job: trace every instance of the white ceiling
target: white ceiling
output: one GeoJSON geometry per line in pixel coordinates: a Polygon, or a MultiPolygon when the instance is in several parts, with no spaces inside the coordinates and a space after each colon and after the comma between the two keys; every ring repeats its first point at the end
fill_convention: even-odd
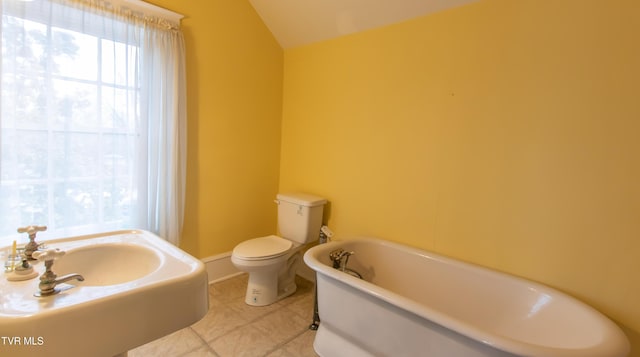
{"type": "Polygon", "coordinates": [[[473,2],[479,0],[249,0],[282,47],[286,49],[378,27],[395,23],[450,8],[473,2]]]}

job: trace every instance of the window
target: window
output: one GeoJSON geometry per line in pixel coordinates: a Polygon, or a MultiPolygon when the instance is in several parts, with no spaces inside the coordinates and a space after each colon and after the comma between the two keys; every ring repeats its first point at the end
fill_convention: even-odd
{"type": "MultiPolygon", "coordinates": [[[[164,162],[166,158],[153,157],[155,153],[166,153],[166,148],[181,147],[163,140],[164,149],[153,148],[155,128],[165,126],[159,107],[166,108],[166,99],[150,98],[147,79],[157,74],[141,71],[144,61],[151,62],[144,49],[149,47],[146,27],[117,18],[108,20],[102,13],[87,13],[81,7],[72,9],[51,0],[48,8],[28,10],[33,3],[19,3],[14,7],[2,5],[2,35],[0,145],[0,237],[15,239],[17,226],[48,225],[48,236],[65,236],[125,228],[149,229],[161,235],[167,235],[158,221],[173,213],[157,212],[154,207],[166,200],[166,192],[148,192],[164,168],[149,163],[164,162]]],[[[182,128],[169,125],[173,132],[182,128]]]]}

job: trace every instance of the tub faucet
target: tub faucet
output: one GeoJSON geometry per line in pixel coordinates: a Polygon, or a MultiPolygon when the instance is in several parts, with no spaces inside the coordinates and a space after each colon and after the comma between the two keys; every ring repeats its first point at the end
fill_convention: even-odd
{"type": "Polygon", "coordinates": [[[333,263],[333,268],[337,269],[343,272],[358,278],[363,279],[362,275],[354,270],[347,267],[348,262],[350,256],[356,253],[352,251],[345,251],[341,249],[330,252],[330,258],[333,263]]]}
{"type": "Polygon", "coordinates": [[[58,293],[62,290],[56,288],[57,285],[73,280],[84,281],[84,277],[79,274],[68,274],[58,278],[56,274],[51,269],[53,262],[63,256],[66,252],[53,249],[45,251],[38,251],[33,254],[34,258],[45,261],[45,272],[40,276],[39,291],[34,294],[37,297],[43,297],[53,295],[58,293]]]}
{"type": "Polygon", "coordinates": [[[345,251],[342,249],[337,249],[339,250],[332,251],[330,254],[330,258],[333,262],[333,268],[338,269],[344,272],[345,271],[348,260],[351,255],[355,254],[355,252],[351,251],[345,251]],[[343,264],[343,258],[345,258],[346,256],[346,258],[343,264]]]}
{"type": "Polygon", "coordinates": [[[341,260],[344,253],[344,249],[338,249],[333,251],[329,253],[330,258],[333,263],[332,265],[334,269],[340,269],[341,265],[341,260]]]}

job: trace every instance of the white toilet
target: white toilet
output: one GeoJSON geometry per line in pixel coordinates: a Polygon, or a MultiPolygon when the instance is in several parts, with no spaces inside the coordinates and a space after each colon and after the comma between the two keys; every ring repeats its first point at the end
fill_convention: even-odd
{"type": "Polygon", "coordinates": [[[323,208],[327,200],[310,194],[297,193],[295,194],[278,194],[276,201],[278,208],[278,229],[281,236],[272,235],[248,240],[237,245],[234,249],[231,257],[234,265],[240,270],[249,273],[249,278],[245,300],[248,305],[263,306],[271,304],[294,293],[296,289],[295,278],[296,272],[301,260],[301,249],[303,245],[318,239],[322,222],[323,208]]]}

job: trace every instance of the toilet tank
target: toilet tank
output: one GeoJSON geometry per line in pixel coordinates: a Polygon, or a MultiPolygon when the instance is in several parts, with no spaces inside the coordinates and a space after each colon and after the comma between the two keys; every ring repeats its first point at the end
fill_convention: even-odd
{"type": "Polygon", "coordinates": [[[326,199],[313,195],[302,193],[296,193],[292,194],[278,194],[276,202],[278,205],[278,228],[281,236],[292,241],[303,244],[318,239],[320,230],[322,224],[323,208],[327,201],[326,199]]]}

